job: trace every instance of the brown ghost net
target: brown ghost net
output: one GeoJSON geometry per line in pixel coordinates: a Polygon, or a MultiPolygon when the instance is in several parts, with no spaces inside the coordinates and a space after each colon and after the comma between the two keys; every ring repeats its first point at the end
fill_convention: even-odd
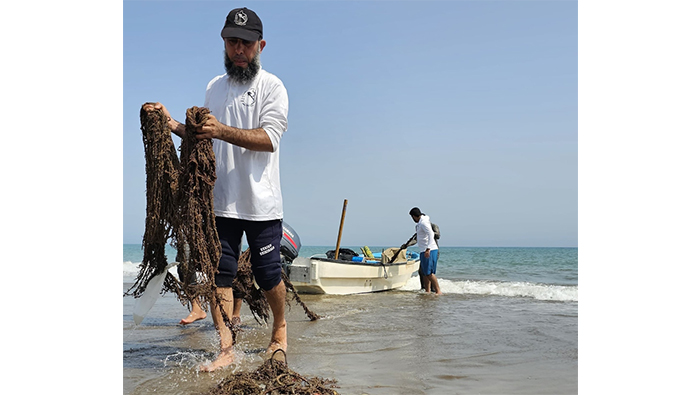
{"type": "MultiPolygon", "coordinates": [[[[236,339],[232,324],[223,312],[223,304],[216,297],[214,278],[217,271],[221,248],[215,225],[215,216],[213,212],[213,190],[216,178],[215,161],[211,139],[198,140],[195,136],[195,129],[204,122],[209,109],[193,107],[187,110],[185,132],[180,148],[179,161],[171,136],[166,117],[161,110],[145,111],[142,107],[140,116],[146,163],[147,208],[145,230],[143,240],[144,257],[134,285],[124,294],[140,297],[151,279],[166,270],[168,264],[164,249],[168,241],[177,251],[178,272],[182,281],[168,272],[161,292],[174,292],[181,303],[189,308],[195,300],[205,309],[217,306],[221,309],[226,324],[232,331],[234,344],[236,339]]],[[[232,288],[241,292],[255,319],[260,323],[268,321],[270,308],[262,291],[255,286],[250,263],[250,254],[247,249],[239,258],[237,275],[232,288]]],[[[287,290],[292,292],[294,300],[303,307],[310,321],[320,318],[305,306],[284,273],[283,278],[287,290]]]]}
{"type": "MultiPolygon", "coordinates": [[[[314,377],[305,377],[290,369],[285,362],[271,358],[254,371],[250,372],[239,372],[229,375],[221,381],[210,391],[208,395],[286,395],[290,394],[303,395],[338,395],[337,391],[332,388],[337,388],[337,380],[314,377]]],[[[275,352],[283,352],[281,349],[275,352]]]]}

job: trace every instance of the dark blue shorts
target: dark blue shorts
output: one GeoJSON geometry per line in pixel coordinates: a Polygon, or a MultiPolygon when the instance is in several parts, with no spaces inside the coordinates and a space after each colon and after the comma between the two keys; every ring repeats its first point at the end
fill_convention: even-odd
{"type": "Polygon", "coordinates": [[[252,221],[221,217],[216,217],[216,225],[222,248],[222,252],[217,273],[215,277],[215,283],[217,287],[231,287],[237,272],[239,258],[241,253],[243,232],[245,234],[251,253],[250,257],[252,270],[256,281],[259,287],[266,291],[270,290],[280,283],[281,277],[280,245],[283,232],[282,220],[260,221],[252,221]]]}
{"type": "Polygon", "coordinates": [[[420,253],[420,259],[419,274],[424,275],[436,274],[436,268],[438,257],[438,250],[434,249],[430,251],[430,257],[428,258],[425,257],[425,253],[424,251],[420,253]]]}

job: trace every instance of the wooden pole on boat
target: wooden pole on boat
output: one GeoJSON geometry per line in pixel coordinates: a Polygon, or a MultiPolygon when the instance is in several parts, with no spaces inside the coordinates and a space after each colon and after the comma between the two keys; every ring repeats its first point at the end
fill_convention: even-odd
{"type": "Polygon", "coordinates": [[[334,258],[336,260],[338,259],[340,246],[341,239],[343,226],[344,224],[344,219],[346,211],[347,203],[347,199],[345,199],[344,202],[341,218],[340,224],[337,241],[334,258]]]}

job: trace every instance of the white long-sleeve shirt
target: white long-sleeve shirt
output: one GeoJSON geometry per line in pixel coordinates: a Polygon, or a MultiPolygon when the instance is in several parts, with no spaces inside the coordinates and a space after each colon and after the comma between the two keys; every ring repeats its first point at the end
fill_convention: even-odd
{"type": "Polygon", "coordinates": [[[279,166],[279,146],[282,135],[287,129],[288,99],[287,92],[282,82],[274,75],[261,69],[256,77],[249,84],[237,84],[225,74],[214,78],[207,86],[204,106],[208,108],[218,121],[226,125],[243,129],[263,128],[268,135],[273,147],[273,152],[254,151],[216,139],[212,140],[216,160],[216,171],[217,177],[214,189],[214,213],[218,216],[257,221],[273,220],[283,218],[283,203],[281,189],[279,166]]]}
{"type": "Polygon", "coordinates": [[[434,238],[434,233],[431,225],[429,216],[423,214],[416,225],[417,243],[418,250],[422,252],[429,248],[432,250],[437,250],[438,246],[434,238]]]}

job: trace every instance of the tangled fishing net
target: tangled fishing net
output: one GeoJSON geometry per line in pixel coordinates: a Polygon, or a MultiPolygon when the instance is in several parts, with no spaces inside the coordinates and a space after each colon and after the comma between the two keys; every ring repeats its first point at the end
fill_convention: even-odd
{"type": "MultiPolygon", "coordinates": [[[[305,377],[288,368],[286,361],[282,362],[272,357],[253,372],[240,372],[229,376],[222,381],[211,391],[210,395],[284,395],[290,394],[307,395],[338,395],[336,388],[336,380],[325,379],[316,377],[305,377]]],[[[276,352],[284,352],[280,350],[276,352]]]]}
{"type": "MultiPolygon", "coordinates": [[[[168,272],[161,292],[174,292],[181,303],[191,309],[193,301],[197,301],[204,310],[216,306],[221,309],[224,320],[235,338],[234,327],[223,310],[223,303],[217,299],[215,280],[221,250],[213,210],[213,190],[216,179],[215,158],[210,139],[197,140],[194,130],[205,121],[209,109],[194,107],[188,109],[186,115],[185,134],[182,140],[179,159],[171,137],[167,119],[162,110],[147,111],[142,107],[140,116],[146,163],[146,221],[143,242],[144,257],[134,284],[125,294],[140,297],[151,279],[166,270],[168,264],[164,246],[169,243],[177,250],[178,278],[168,272]]],[[[240,255],[237,275],[232,287],[242,293],[255,319],[260,323],[268,320],[270,307],[262,291],[255,286],[250,261],[250,254],[248,250],[240,255]]],[[[283,271],[283,279],[294,300],[302,306],[311,321],[320,318],[304,305],[283,271]]]]}

